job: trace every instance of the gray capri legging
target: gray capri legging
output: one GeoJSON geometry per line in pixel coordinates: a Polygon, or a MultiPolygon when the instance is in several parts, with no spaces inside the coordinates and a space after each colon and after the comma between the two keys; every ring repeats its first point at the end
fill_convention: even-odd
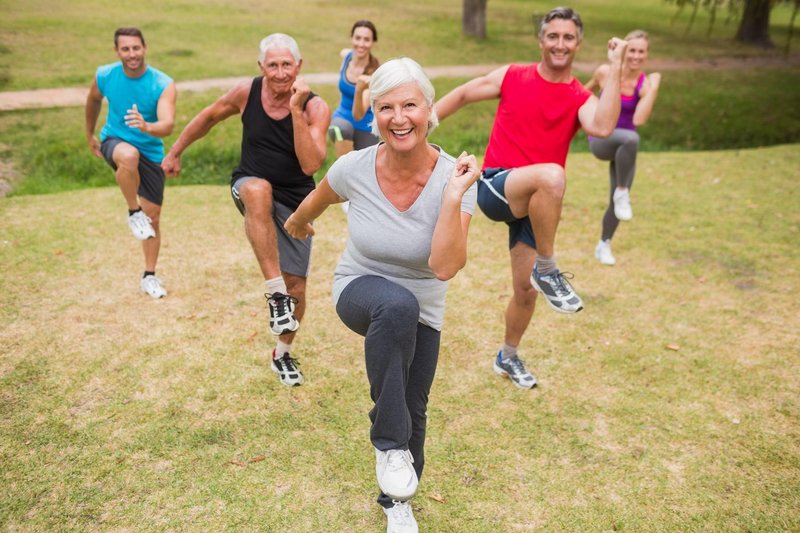
{"type": "Polygon", "coordinates": [[[599,159],[605,161],[610,161],[609,168],[609,205],[603,218],[602,240],[611,239],[617,228],[619,221],[614,214],[613,195],[616,187],[632,188],[636,167],[636,161],[639,145],[639,136],[637,132],[632,130],[617,128],[608,138],[589,137],[589,144],[591,152],[599,159]]]}
{"type": "Polygon", "coordinates": [[[371,132],[360,130],[355,128],[352,123],[345,119],[337,116],[333,118],[329,127],[328,132],[329,137],[332,142],[347,140],[353,142],[354,150],[358,150],[377,144],[380,139],[371,132]]]}

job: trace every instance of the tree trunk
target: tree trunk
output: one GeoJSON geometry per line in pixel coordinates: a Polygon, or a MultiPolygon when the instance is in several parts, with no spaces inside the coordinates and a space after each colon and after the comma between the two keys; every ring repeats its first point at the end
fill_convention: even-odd
{"type": "Polygon", "coordinates": [[[465,35],[477,38],[481,40],[486,39],[486,7],[488,0],[463,0],[462,26],[462,30],[465,35]]]}
{"type": "Polygon", "coordinates": [[[744,8],[740,25],[735,38],[737,41],[765,48],[771,48],[775,46],[769,35],[770,0],[745,0],[744,8]]]}

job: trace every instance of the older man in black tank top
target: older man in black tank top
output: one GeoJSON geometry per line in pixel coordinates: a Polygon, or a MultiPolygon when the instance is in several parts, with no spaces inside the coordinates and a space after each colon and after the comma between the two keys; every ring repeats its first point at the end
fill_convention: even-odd
{"type": "Polygon", "coordinates": [[[279,339],[273,352],[272,368],[280,377],[282,383],[292,386],[303,384],[304,379],[291,352],[291,345],[305,310],[305,293],[312,239],[299,242],[284,232],[283,223],[315,186],[312,175],[323,165],[326,154],[326,132],[330,122],[330,111],[323,99],[311,92],[307,84],[299,75],[302,61],[296,42],[286,34],[273,34],[262,40],[258,62],[262,76],[239,84],[194,117],[184,129],[163,161],[162,166],[168,176],[178,175],[181,169],[180,156],[190,144],[206,135],[217,123],[236,114],[242,114],[243,131],[241,161],[232,174],[231,191],[235,203],[244,216],[245,231],[265,279],[267,301],[270,314],[270,329],[279,339]]]}

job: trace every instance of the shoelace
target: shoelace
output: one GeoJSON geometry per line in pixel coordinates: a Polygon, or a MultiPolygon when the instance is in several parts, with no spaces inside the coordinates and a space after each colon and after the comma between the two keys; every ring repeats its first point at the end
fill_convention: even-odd
{"type": "Polygon", "coordinates": [[[299,360],[292,357],[288,355],[285,355],[279,359],[283,363],[285,371],[290,372],[297,371],[297,365],[299,364],[299,360]]]}
{"type": "Polygon", "coordinates": [[[408,501],[404,502],[392,500],[394,505],[391,511],[398,525],[410,525],[414,522],[412,519],[413,515],[411,506],[408,501]]]}
{"type": "Polygon", "coordinates": [[[567,296],[571,294],[571,292],[566,281],[567,279],[571,279],[575,276],[569,272],[562,272],[556,271],[556,273],[550,275],[554,280],[554,284],[553,284],[555,291],[558,296],[567,296]]]}
{"type": "Polygon", "coordinates": [[[413,459],[409,451],[401,450],[389,450],[387,453],[387,469],[391,471],[396,471],[408,468],[412,468],[411,463],[413,463],[413,459]]]}
{"type": "Polygon", "coordinates": [[[517,357],[515,357],[507,360],[514,372],[514,374],[527,374],[522,360],[517,357]]]}
{"type": "Polygon", "coordinates": [[[297,303],[297,299],[289,295],[284,295],[280,293],[276,293],[271,296],[267,294],[265,294],[269,306],[271,301],[275,311],[275,316],[279,317],[290,313],[289,304],[296,305],[297,303]]]}

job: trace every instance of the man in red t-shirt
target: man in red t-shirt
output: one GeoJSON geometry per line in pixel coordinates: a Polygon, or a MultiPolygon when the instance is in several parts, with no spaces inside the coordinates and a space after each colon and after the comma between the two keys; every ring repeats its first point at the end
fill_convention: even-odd
{"type": "Polygon", "coordinates": [[[621,62],[628,42],[613,37],[608,44],[611,72],[600,98],[588,91],[572,76],[572,63],[581,43],[583,28],[580,16],[569,7],[552,9],[542,20],[539,30],[539,43],[542,53],[541,62],[528,65],[506,65],[457,87],[435,104],[435,111],[441,121],[465,105],[487,99],[500,99],[484,161],[478,200],[480,207],[490,219],[509,224],[509,243],[512,271],[513,293],[505,314],[505,339],[493,366],[497,373],[509,376],[519,388],[531,388],[536,385],[536,378],[528,372],[517,355],[517,348],[533,314],[537,292],[541,293],[552,308],[562,313],[575,313],[583,308],[582,301],[556,266],[554,254],[554,241],[561,212],[566,180],[564,168],[570,142],[579,128],[596,137],[606,137],[612,133],[620,113],[620,86],[621,62]]]}

